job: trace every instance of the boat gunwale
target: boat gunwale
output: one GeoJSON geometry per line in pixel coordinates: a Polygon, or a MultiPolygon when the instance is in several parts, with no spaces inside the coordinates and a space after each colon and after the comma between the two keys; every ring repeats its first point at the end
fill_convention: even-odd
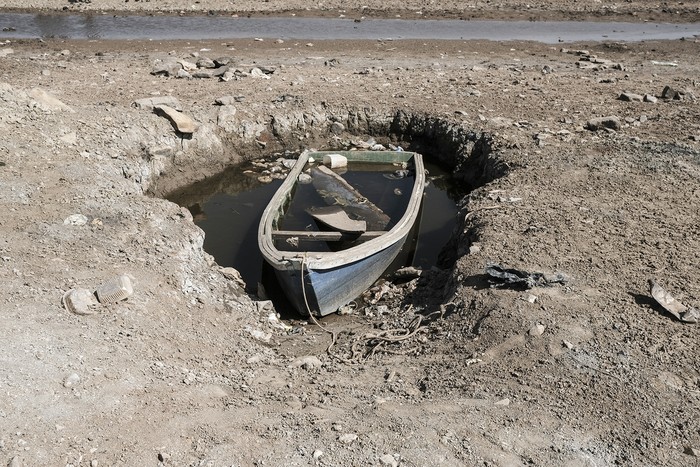
{"type": "MultiPolygon", "coordinates": [[[[331,269],[355,262],[387,248],[396,243],[405,239],[419,212],[425,181],[425,173],[421,154],[413,152],[395,152],[406,157],[405,162],[413,160],[415,171],[415,179],[408,204],[403,214],[396,224],[382,235],[345,250],[337,252],[293,252],[278,250],[274,245],[272,237],[273,223],[276,218],[275,213],[281,211],[281,205],[296,185],[298,177],[312,156],[321,158],[325,154],[344,154],[352,161],[352,151],[312,151],[306,150],[299,157],[296,163],[266,207],[261,218],[258,231],[258,241],[261,252],[265,258],[275,269],[284,270],[298,269],[301,262],[309,269],[324,270],[331,269]]],[[[358,154],[362,153],[370,155],[374,151],[357,151],[358,154]]],[[[377,151],[373,153],[388,153],[391,151],[377,151]]]]}

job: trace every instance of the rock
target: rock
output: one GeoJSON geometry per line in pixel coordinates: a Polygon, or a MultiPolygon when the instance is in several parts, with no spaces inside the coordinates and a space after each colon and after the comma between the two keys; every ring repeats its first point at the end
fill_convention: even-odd
{"type": "Polygon", "coordinates": [[[155,63],[150,74],[154,75],[176,76],[183,68],[181,64],[174,60],[155,63]]]}
{"type": "Polygon", "coordinates": [[[178,71],[176,77],[179,79],[188,79],[192,78],[192,75],[190,73],[183,69],[182,69],[178,71]]]}
{"type": "Polygon", "coordinates": [[[641,95],[627,92],[623,92],[618,98],[618,100],[626,101],[631,102],[642,102],[645,98],[641,95]]]}
{"type": "Polygon", "coordinates": [[[191,77],[193,78],[204,79],[210,79],[215,77],[215,74],[213,70],[207,69],[203,69],[205,70],[198,70],[191,73],[191,77]]]}
{"type": "Polygon", "coordinates": [[[338,122],[333,122],[330,126],[330,131],[335,135],[340,135],[344,130],[345,132],[345,127],[342,123],[338,122]]]}
{"type": "Polygon", "coordinates": [[[85,215],[81,214],[73,214],[64,219],[63,224],[65,225],[82,226],[87,224],[88,220],[88,219],[85,215]]]}
{"type": "Polygon", "coordinates": [[[245,288],[245,283],[239,271],[232,267],[221,267],[219,270],[226,279],[234,282],[242,288],[245,288]]]}
{"type": "Polygon", "coordinates": [[[291,169],[296,165],[297,161],[296,159],[281,159],[279,162],[287,169],[291,169]]]}
{"type": "Polygon", "coordinates": [[[152,146],[147,148],[147,153],[151,158],[156,157],[170,157],[174,154],[175,150],[171,147],[166,145],[158,145],[152,146]]]}
{"type": "Polygon", "coordinates": [[[272,333],[267,333],[261,330],[253,328],[249,326],[247,326],[243,329],[250,334],[253,338],[257,340],[265,343],[269,343],[272,336],[272,333]]]}
{"type": "Polygon", "coordinates": [[[319,449],[313,451],[312,457],[315,459],[313,460],[317,460],[324,455],[324,452],[321,450],[317,450],[319,449]]]}
{"type": "Polygon", "coordinates": [[[234,96],[226,95],[228,96],[223,96],[215,99],[215,104],[223,106],[236,104],[234,103],[238,102],[234,96]]]}
{"type": "Polygon", "coordinates": [[[233,59],[230,57],[220,57],[213,60],[216,67],[222,67],[227,66],[233,63],[233,59]]]}
{"type": "Polygon", "coordinates": [[[179,102],[176,97],[170,96],[159,96],[157,97],[151,97],[139,99],[135,100],[131,105],[136,108],[141,109],[152,111],[156,106],[162,105],[166,105],[172,108],[178,110],[182,110],[179,102]]]}
{"type": "Polygon", "coordinates": [[[398,466],[398,463],[394,457],[395,456],[389,455],[391,454],[382,455],[379,459],[380,464],[385,466],[396,467],[398,466]]]}
{"type": "Polygon", "coordinates": [[[232,131],[235,123],[235,118],[237,111],[236,107],[232,105],[225,105],[220,107],[218,112],[217,119],[217,125],[223,128],[228,131],[232,131]]]}
{"type": "Polygon", "coordinates": [[[339,437],[337,440],[343,444],[349,445],[356,441],[358,437],[356,434],[348,433],[349,434],[344,434],[339,437]]]}
{"type": "Polygon", "coordinates": [[[0,57],[6,57],[6,56],[14,53],[14,50],[11,48],[4,48],[0,49],[0,57]]]}
{"type": "Polygon", "coordinates": [[[179,133],[191,134],[195,132],[197,128],[197,124],[188,116],[167,105],[158,105],[154,107],[154,112],[160,115],[162,115],[169,119],[179,133]]]}
{"type": "Polygon", "coordinates": [[[322,364],[321,360],[315,356],[307,356],[301,357],[296,359],[291,363],[290,368],[296,368],[300,367],[307,370],[321,368],[322,364]]]}
{"type": "Polygon", "coordinates": [[[404,280],[409,279],[413,279],[419,277],[423,274],[423,270],[412,266],[406,266],[408,267],[403,267],[399,269],[394,272],[394,277],[398,279],[402,279],[404,280]]]}
{"type": "Polygon", "coordinates": [[[228,70],[227,70],[220,76],[220,80],[226,82],[230,81],[231,79],[235,78],[235,71],[230,69],[228,70]]]}
{"type": "Polygon", "coordinates": [[[199,68],[212,68],[210,69],[217,68],[217,67],[216,63],[212,60],[208,58],[204,57],[202,57],[197,60],[196,65],[199,68]]]}
{"type": "Polygon", "coordinates": [[[586,128],[592,131],[596,131],[607,128],[607,129],[618,130],[620,129],[622,125],[620,119],[615,116],[608,116],[606,117],[602,117],[594,118],[590,120],[586,123],[586,128]]]}
{"type": "Polygon", "coordinates": [[[544,332],[546,328],[544,325],[540,324],[536,324],[527,331],[529,335],[534,337],[541,336],[544,332]]]}
{"type": "Polygon", "coordinates": [[[272,66],[260,66],[258,67],[264,74],[268,75],[273,74],[276,72],[277,68],[278,67],[272,66]]]}
{"type": "Polygon", "coordinates": [[[670,86],[665,86],[662,92],[661,97],[663,99],[670,99],[677,100],[681,99],[681,94],[670,86]]]}
{"type": "Polygon", "coordinates": [[[689,446],[685,448],[684,453],[685,454],[695,457],[700,457],[700,449],[689,446]]]}
{"type": "Polygon", "coordinates": [[[649,94],[645,94],[643,98],[644,102],[653,103],[655,103],[659,100],[654,96],[649,94]]]}
{"type": "Polygon", "coordinates": [[[254,78],[260,78],[269,79],[270,77],[265,74],[261,69],[256,67],[257,68],[252,68],[250,71],[250,76],[254,78]]]}
{"type": "Polygon", "coordinates": [[[66,377],[63,383],[63,387],[69,388],[73,387],[79,383],[80,379],[79,375],[75,373],[72,373],[66,377]]]}
{"type": "Polygon", "coordinates": [[[194,71],[198,68],[197,67],[196,63],[189,62],[185,60],[178,60],[178,63],[181,65],[184,70],[189,72],[194,71]]]}
{"type": "Polygon", "coordinates": [[[22,465],[18,457],[16,456],[14,456],[9,462],[7,465],[7,467],[22,467],[22,465]]]}
{"type": "Polygon", "coordinates": [[[43,108],[47,110],[54,111],[65,111],[69,112],[74,113],[74,110],[69,106],[64,103],[57,98],[46,91],[39,88],[33,88],[28,94],[43,108]]]}
{"type": "Polygon", "coordinates": [[[494,405],[499,406],[507,406],[511,403],[510,402],[509,398],[504,398],[494,403],[494,405]]]}

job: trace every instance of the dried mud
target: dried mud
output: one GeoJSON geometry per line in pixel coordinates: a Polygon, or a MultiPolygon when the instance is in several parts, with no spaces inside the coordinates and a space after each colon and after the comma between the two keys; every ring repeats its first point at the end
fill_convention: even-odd
{"type": "MultiPolygon", "coordinates": [[[[700,139],[698,39],[691,37],[681,41],[576,44],[559,47],[527,42],[435,41],[218,41],[182,42],[18,41],[0,46],[0,219],[1,335],[0,376],[0,462],[24,465],[697,465],[700,443],[700,372],[697,365],[698,324],[681,323],[653,302],[646,282],[653,277],[684,304],[700,305],[699,251],[700,139]],[[330,146],[371,137],[420,151],[454,170],[473,191],[462,201],[456,233],[439,266],[416,280],[377,287],[369,298],[376,302],[354,316],[330,316],[321,323],[337,337],[330,351],[331,334],[299,318],[285,321],[295,332],[282,331],[263,304],[244,294],[232,271],[222,270],[202,249],[203,236],[186,210],[152,195],[212,174],[231,163],[288,149],[330,146]],[[150,74],[156,60],[191,59],[194,52],[211,57],[231,56],[240,70],[275,66],[274,74],[230,80],[167,78],[150,74]],[[70,288],[94,289],[120,273],[133,276],[134,294],[128,300],[99,307],[93,315],[70,314],[60,302],[70,288]],[[484,267],[491,262],[525,270],[566,276],[567,283],[524,289],[490,286],[484,267]],[[181,138],[166,119],[132,105],[136,98],[174,96],[199,126],[191,139],[181,138]],[[590,118],[618,116],[618,130],[585,128],[590,118]],[[226,116],[214,102],[223,96],[240,97],[226,116]],[[654,96],[657,102],[620,101],[623,92],[654,96]],[[682,99],[660,99],[666,85],[682,92],[682,99]],[[87,223],[63,223],[74,214],[83,214],[87,223]],[[333,121],[346,127],[340,135],[330,132],[333,121]]],[[[108,3],[69,4],[70,9],[140,9],[150,2],[108,3]]],[[[566,17],[578,3],[530,3],[566,17]]],[[[641,7],[636,18],[667,19],[644,2],[623,4],[641,7]]],[[[226,11],[229,4],[201,2],[192,9],[226,11]]],[[[190,5],[174,1],[149,3],[185,11],[190,5]]],[[[508,18],[510,2],[488,4],[508,18]]],[[[37,1],[6,7],[47,8],[37,1]]],[[[603,14],[601,3],[590,14],[603,14]]]]}

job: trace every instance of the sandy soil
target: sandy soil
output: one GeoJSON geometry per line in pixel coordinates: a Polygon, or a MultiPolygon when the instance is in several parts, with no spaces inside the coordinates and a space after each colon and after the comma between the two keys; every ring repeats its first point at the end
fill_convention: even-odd
{"type": "MultiPolygon", "coordinates": [[[[567,465],[700,465],[700,374],[697,359],[699,325],[681,322],[652,301],[647,281],[652,277],[683,303],[700,307],[700,132],[698,39],[680,41],[565,45],[447,41],[288,42],[251,40],[184,42],[17,41],[0,46],[0,311],[0,461],[14,467],[41,465],[404,465],[567,465]],[[387,283],[372,291],[373,304],[351,316],[330,316],[322,322],[338,339],[328,353],[331,335],[299,318],[284,321],[293,333],[270,321],[265,303],[245,294],[231,271],[222,270],[202,249],[203,236],[186,210],[153,195],[211,174],[232,163],[288,149],[334,145],[370,137],[416,149],[447,165],[474,190],[463,200],[454,239],[439,267],[408,283],[387,283]],[[61,305],[64,294],[75,287],[93,290],[121,273],[133,277],[134,293],[127,301],[92,306],[90,315],[72,314],[61,305]],[[180,79],[150,74],[156,65],[179,59],[196,62],[194,55],[232,58],[233,79],[180,79]],[[566,282],[528,287],[490,287],[484,269],[490,263],[566,277],[566,282]],[[132,104],[139,98],[175,96],[184,112],[200,125],[190,140],[181,138],[167,119],[132,104]],[[591,118],[618,117],[617,129],[589,129],[591,118]],[[619,100],[623,92],[649,96],[645,102],[619,100]],[[679,99],[660,98],[666,85],[680,91],[679,99]],[[232,105],[214,105],[222,96],[237,96],[232,105]],[[329,131],[334,120],[347,129],[338,136],[329,131]]],[[[276,11],[303,9],[290,2],[95,2],[67,4],[71,10],[276,11]]],[[[637,19],[669,20],[668,8],[697,15],[697,1],[670,6],[645,2],[530,2],[531,7],[561,16],[638,10],[637,19]]],[[[463,15],[458,5],[382,4],[385,16],[419,8],[429,14],[463,15]]],[[[522,14],[515,2],[503,1],[472,5],[505,18],[522,14]]],[[[53,1],[8,2],[7,8],[56,8],[53,1]]],[[[340,6],[325,1],[319,8],[335,12],[340,6]]]]}

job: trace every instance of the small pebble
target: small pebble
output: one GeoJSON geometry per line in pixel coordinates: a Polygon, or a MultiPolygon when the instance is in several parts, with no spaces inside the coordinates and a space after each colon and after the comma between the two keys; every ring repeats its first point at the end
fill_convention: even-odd
{"type": "Polygon", "coordinates": [[[537,324],[535,325],[529,329],[528,334],[535,337],[540,336],[543,334],[546,328],[543,324],[537,324]]]}
{"type": "Polygon", "coordinates": [[[338,439],[338,441],[344,444],[348,445],[353,443],[358,437],[356,434],[349,433],[347,434],[341,435],[338,439]]]}
{"type": "Polygon", "coordinates": [[[312,455],[315,460],[317,460],[324,455],[324,452],[321,450],[317,450],[319,449],[315,450],[314,451],[312,455]]]}
{"type": "Polygon", "coordinates": [[[381,465],[396,467],[398,466],[398,462],[396,460],[392,455],[388,454],[381,456],[379,459],[381,465]]]}
{"type": "Polygon", "coordinates": [[[66,377],[64,381],[63,386],[67,388],[70,388],[76,385],[80,382],[80,378],[78,374],[74,373],[72,373],[66,377]]]}

